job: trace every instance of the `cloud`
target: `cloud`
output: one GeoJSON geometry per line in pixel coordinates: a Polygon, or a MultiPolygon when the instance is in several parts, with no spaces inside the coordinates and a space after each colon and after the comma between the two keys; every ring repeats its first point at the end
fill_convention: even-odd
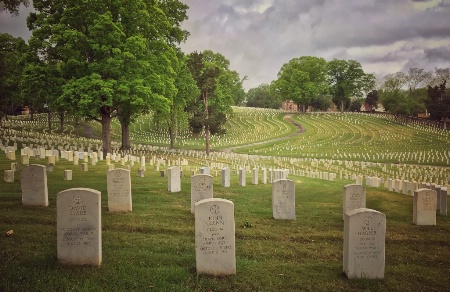
{"type": "MultiPolygon", "coordinates": [[[[448,60],[450,41],[450,0],[297,0],[225,0],[221,1],[201,0],[180,0],[189,6],[188,14],[189,19],[182,24],[183,28],[190,32],[189,38],[181,47],[186,52],[209,50],[220,53],[230,60],[230,67],[242,76],[249,76],[244,85],[247,89],[273,81],[282,65],[292,59],[302,56],[316,56],[330,60],[334,58],[343,59],[353,59],[359,61],[366,72],[381,76],[415,67],[423,68],[429,70],[435,67],[450,67],[448,60]]],[[[28,31],[25,24],[26,13],[21,10],[22,30],[5,22],[11,20],[9,15],[0,12],[0,31],[15,31],[14,36],[23,36],[28,31]]]]}

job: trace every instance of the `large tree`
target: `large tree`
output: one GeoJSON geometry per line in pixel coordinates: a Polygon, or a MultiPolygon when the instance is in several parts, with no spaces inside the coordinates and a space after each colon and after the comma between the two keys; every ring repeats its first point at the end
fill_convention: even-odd
{"type": "Polygon", "coordinates": [[[87,2],[72,0],[36,0],[32,2],[39,13],[32,13],[28,19],[29,28],[34,31],[30,42],[35,49],[36,54],[45,60],[59,60],[62,75],[67,82],[63,87],[59,102],[74,109],[79,113],[101,123],[104,156],[111,150],[110,123],[121,108],[123,113],[130,116],[149,107],[168,110],[170,102],[165,96],[173,85],[170,75],[161,72],[171,72],[170,63],[161,59],[170,59],[173,54],[172,44],[179,40],[183,40],[186,34],[175,21],[186,18],[185,13],[187,6],[175,0],[164,1],[138,0],[123,1],[119,0],[107,1],[95,0],[87,2]],[[160,68],[163,63],[164,69],[160,68]]]}
{"type": "Polygon", "coordinates": [[[190,125],[195,133],[200,133],[203,129],[205,138],[205,148],[208,155],[210,151],[209,139],[211,134],[221,134],[225,132],[224,125],[227,120],[227,114],[231,114],[231,107],[234,103],[234,97],[233,95],[242,83],[239,79],[237,73],[229,68],[230,63],[223,55],[207,50],[203,52],[194,52],[188,55],[188,66],[200,92],[197,100],[193,103],[189,104],[186,108],[192,115],[190,119],[190,125]]]}
{"type": "Polygon", "coordinates": [[[17,15],[19,12],[19,8],[21,4],[27,7],[28,6],[30,1],[26,0],[1,0],[0,3],[0,7],[4,6],[2,7],[9,13],[17,15]]]}
{"type": "Polygon", "coordinates": [[[24,68],[26,51],[27,51],[27,46],[23,39],[14,37],[8,34],[0,33],[0,126],[1,124],[1,115],[7,115],[14,114],[18,107],[22,106],[22,101],[20,89],[20,80],[23,69],[24,68]]]}
{"type": "Polygon", "coordinates": [[[350,104],[351,97],[359,98],[363,97],[363,95],[373,89],[375,85],[375,77],[371,74],[366,74],[363,70],[360,63],[354,60],[342,60],[334,59],[328,63],[328,75],[330,87],[330,91],[333,98],[333,102],[339,107],[341,112],[343,112],[345,103],[350,104]]]}
{"type": "Polygon", "coordinates": [[[301,106],[304,113],[306,105],[310,105],[314,98],[327,94],[328,90],[327,77],[327,63],[325,59],[311,56],[304,56],[292,59],[287,63],[283,64],[278,74],[278,78],[273,85],[277,88],[274,90],[286,99],[292,100],[301,106]]]}
{"type": "Polygon", "coordinates": [[[398,115],[410,115],[415,113],[419,111],[423,108],[423,104],[417,99],[412,96],[409,90],[408,91],[404,89],[408,84],[408,79],[407,75],[401,72],[386,75],[379,91],[378,92],[380,100],[385,110],[391,113],[398,115]]]}
{"type": "Polygon", "coordinates": [[[175,69],[175,78],[174,82],[175,90],[173,95],[171,95],[171,104],[168,112],[154,111],[154,119],[159,128],[165,128],[168,130],[170,142],[170,148],[174,149],[179,130],[188,128],[188,122],[189,114],[185,110],[186,106],[196,100],[200,93],[196,83],[190,72],[186,62],[186,56],[179,51],[178,58],[178,65],[175,69]]]}
{"type": "Polygon", "coordinates": [[[262,84],[257,87],[249,89],[247,93],[247,101],[246,106],[248,107],[267,108],[271,108],[276,109],[280,108],[282,101],[277,95],[273,94],[273,92],[268,84],[262,84]]]}
{"type": "Polygon", "coordinates": [[[443,122],[444,128],[445,130],[447,127],[447,120],[450,119],[450,94],[446,87],[446,79],[438,86],[428,86],[428,99],[426,103],[427,109],[430,113],[430,119],[441,122],[443,122]]]}

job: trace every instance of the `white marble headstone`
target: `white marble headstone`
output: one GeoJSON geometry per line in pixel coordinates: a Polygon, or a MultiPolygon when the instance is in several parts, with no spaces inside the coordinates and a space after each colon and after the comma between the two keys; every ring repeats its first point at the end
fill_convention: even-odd
{"type": "Polygon", "coordinates": [[[436,191],[429,189],[419,189],[414,192],[413,207],[413,223],[416,225],[436,225],[436,212],[437,198],[436,191]]]}
{"type": "Polygon", "coordinates": [[[202,200],[195,204],[195,238],[196,264],[197,274],[207,274],[216,276],[236,274],[235,226],[234,217],[234,206],[233,202],[223,199],[214,198],[202,200]]]}
{"type": "Polygon", "coordinates": [[[385,265],[385,245],[386,223],[386,215],[375,210],[364,208],[360,208],[351,210],[345,213],[344,222],[344,239],[343,262],[343,271],[349,279],[357,278],[380,279],[384,279],[385,265]]]}
{"type": "Polygon", "coordinates": [[[42,165],[35,164],[31,164],[24,167],[21,173],[21,179],[22,201],[23,205],[29,205],[48,206],[48,196],[47,177],[46,166],[42,165]]]}
{"type": "Polygon", "coordinates": [[[295,205],[295,182],[291,180],[287,179],[280,179],[272,182],[272,202],[273,218],[277,219],[296,220],[295,205]]]}
{"type": "Polygon", "coordinates": [[[171,192],[180,192],[181,190],[180,168],[179,166],[178,166],[172,166],[174,167],[169,167],[167,172],[168,174],[168,191],[171,192]]]}
{"type": "Polygon", "coordinates": [[[57,257],[60,262],[65,264],[80,265],[90,265],[99,266],[102,261],[101,201],[101,193],[96,190],[84,188],[73,188],[57,193],[57,257]]]}
{"type": "Polygon", "coordinates": [[[207,199],[213,198],[213,176],[206,174],[199,174],[191,177],[191,213],[194,213],[195,209],[195,203],[202,200],[207,199]]]}
{"type": "Polygon", "coordinates": [[[107,176],[108,207],[108,210],[112,212],[125,212],[132,211],[132,201],[131,184],[131,180],[130,171],[125,169],[116,169],[108,171],[107,176]]]}
{"type": "Polygon", "coordinates": [[[348,184],[343,187],[343,218],[345,217],[345,213],[349,211],[354,209],[365,208],[366,206],[366,191],[364,186],[363,185],[355,184],[348,184]]]}

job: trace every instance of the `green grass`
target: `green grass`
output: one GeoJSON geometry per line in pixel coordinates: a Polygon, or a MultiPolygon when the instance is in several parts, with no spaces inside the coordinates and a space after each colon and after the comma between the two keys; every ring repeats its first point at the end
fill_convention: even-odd
{"type": "MultiPolygon", "coordinates": [[[[247,187],[239,187],[237,175],[232,175],[230,188],[221,188],[220,177],[214,177],[214,196],[234,201],[235,208],[237,275],[228,277],[197,276],[195,268],[194,229],[194,218],[190,211],[190,180],[187,174],[182,178],[182,192],[168,193],[166,180],[148,166],[145,178],[137,177],[138,164],[132,168],[133,213],[112,213],[107,211],[106,180],[106,165],[102,161],[95,166],[89,165],[88,175],[65,160],[59,160],[53,172],[48,173],[49,207],[23,206],[21,202],[20,181],[18,172],[14,183],[3,183],[0,192],[0,231],[14,230],[13,236],[0,235],[0,291],[149,291],[300,291],[418,291],[444,291],[449,289],[450,247],[450,217],[437,216],[437,226],[416,226],[412,224],[412,197],[390,192],[383,189],[367,188],[367,206],[387,214],[386,247],[386,271],[384,280],[348,280],[342,272],[343,229],[342,210],[342,186],[350,181],[338,180],[332,182],[295,176],[289,176],[296,182],[296,207],[297,219],[293,221],[276,220],[272,218],[270,185],[251,185],[251,176],[247,174],[247,187]],[[103,261],[101,267],[69,266],[58,263],[56,256],[56,193],[72,187],[86,187],[99,190],[102,194],[103,261]],[[73,169],[74,181],[63,181],[64,169],[73,169]]],[[[8,169],[10,161],[0,154],[0,169],[8,169]]],[[[31,163],[46,164],[44,160],[32,159],[31,163]]]]}

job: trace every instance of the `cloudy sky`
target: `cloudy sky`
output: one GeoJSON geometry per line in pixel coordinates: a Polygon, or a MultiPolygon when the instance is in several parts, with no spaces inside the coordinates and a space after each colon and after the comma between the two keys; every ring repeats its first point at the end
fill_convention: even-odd
{"type": "MultiPolygon", "coordinates": [[[[450,67],[450,0],[180,0],[190,7],[188,11],[189,20],[183,23],[183,27],[190,32],[190,36],[181,48],[186,52],[209,50],[220,53],[230,60],[231,68],[237,71],[241,77],[248,76],[248,80],[243,84],[247,89],[275,80],[281,66],[293,58],[304,56],[318,56],[330,61],[334,58],[343,59],[354,59],[361,63],[365,72],[374,74],[378,77],[415,67],[431,70],[450,67]]],[[[4,12],[0,14],[0,32],[7,32],[27,39],[30,35],[23,19],[28,12],[22,9],[20,17],[12,17],[4,12]]]]}

